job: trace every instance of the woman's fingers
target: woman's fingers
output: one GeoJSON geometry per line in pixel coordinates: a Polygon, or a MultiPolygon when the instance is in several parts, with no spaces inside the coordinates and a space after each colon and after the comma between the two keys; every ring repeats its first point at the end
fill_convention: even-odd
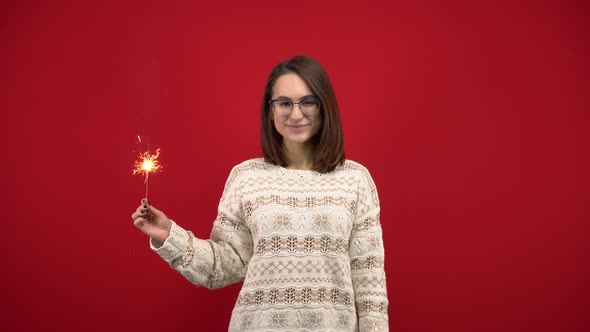
{"type": "Polygon", "coordinates": [[[147,214],[146,210],[140,207],[131,215],[131,216],[133,220],[134,220],[140,217],[144,217],[148,215],[147,214]]]}
{"type": "Polygon", "coordinates": [[[148,217],[154,217],[158,216],[163,213],[162,212],[156,209],[151,206],[147,207],[141,204],[131,216],[135,223],[138,219],[143,219],[144,222],[149,221],[148,217]]]}
{"type": "Polygon", "coordinates": [[[162,214],[162,212],[154,207],[150,205],[146,207],[147,212],[148,212],[153,215],[158,215],[162,214]]]}
{"type": "Polygon", "coordinates": [[[140,217],[135,220],[134,221],[134,225],[143,231],[147,234],[151,236],[152,235],[148,234],[156,228],[153,224],[149,222],[149,220],[143,217],[140,217]]]}
{"type": "Polygon", "coordinates": [[[146,211],[148,209],[148,205],[147,204],[143,204],[138,207],[138,211],[146,211]]]}
{"type": "Polygon", "coordinates": [[[146,216],[147,214],[148,209],[148,205],[144,204],[141,204],[132,215],[132,219],[136,220],[135,219],[140,216],[146,216]]]}
{"type": "Polygon", "coordinates": [[[157,239],[163,241],[169,236],[170,222],[163,212],[150,205],[144,197],[136,210],[131,216],[136,227],[149,236],[157,239]]]}
{"type": "Polygon", "coordinates": [[[147,220],[146,219],[142,217],[139,217],[134,220],[134,225],[141,229],[144,225],[147,220]]]}

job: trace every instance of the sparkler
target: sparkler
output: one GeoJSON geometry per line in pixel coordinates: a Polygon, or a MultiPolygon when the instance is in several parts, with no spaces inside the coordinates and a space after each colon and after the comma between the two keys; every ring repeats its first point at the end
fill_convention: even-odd
{"type": "Polygon", "coordinates": [[[133,174],[143,173],[145,176],[145,180],[146,190],[145,197],[147,201],[148,195],[149,173],[156,173],[160,171],[162,167],[157,159],[159,157],[160,149],[157,150],[155,155],[150,154],[148,146],[148,151],[143,153],[139,154],[139,160],[135,161],[133,174]]]}

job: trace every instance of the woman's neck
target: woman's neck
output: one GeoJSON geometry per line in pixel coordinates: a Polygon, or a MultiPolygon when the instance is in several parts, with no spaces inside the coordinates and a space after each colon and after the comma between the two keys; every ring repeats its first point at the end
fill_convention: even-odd
{"type": "Polygon", "coordinates": [[[285,160],[288,163],[286,168],[290,169],[303,170],[311,170],[313,167],[313,147],[311,144],[299,143],[293,143],[283,142],[283,148],[285,160]]]}

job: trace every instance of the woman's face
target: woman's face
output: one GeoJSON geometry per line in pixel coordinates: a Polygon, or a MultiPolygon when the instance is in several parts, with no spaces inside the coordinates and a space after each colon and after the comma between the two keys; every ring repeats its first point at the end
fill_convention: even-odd
{"type": "MultiPolygon", "coordinates": [[[[283,136],[283,144],[298,144],[308,143],[311,138],[316,134],[321,127],[322,123],[321,115],[319,111],[311,115],[306,114],[301,111],[299,104],[294,104],[290,115],[279,115],[273,108],[271,110],[275,128],[283,136]]],[[[292,102],[297,103],[306,98],[315,97],[305,82],[297,74],[291,73],[287,73],[278,78],[273,88],[271,99],[290,99],[292,102]]]]}

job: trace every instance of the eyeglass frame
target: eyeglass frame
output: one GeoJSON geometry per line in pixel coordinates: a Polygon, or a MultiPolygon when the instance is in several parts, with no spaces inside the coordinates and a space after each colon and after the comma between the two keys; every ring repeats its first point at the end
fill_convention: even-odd
{"type": "Polygon", "coordinates": [[[275,109],[274,103],[278,101],[287,101],[292,103],[291,109],[290,109],[289,113],[284,115],[285,116],[290,116],[295,106],[297,103],[300,110],[303,114],[310,115],[318,114],[321,108],[322,104],[320,99],[314,96],[308,97],[307,95],[303,100],[299,100],[299,102],[294,102],[293,100],[286,98],[271,99],[269,102],[270,105],[273,110],[275,109]],[[317,111],[313,113],[308,113],[303,111],[301,107],[301,103],[307,101],[313,101],[317,102],[318,106],[317,111]]]}

